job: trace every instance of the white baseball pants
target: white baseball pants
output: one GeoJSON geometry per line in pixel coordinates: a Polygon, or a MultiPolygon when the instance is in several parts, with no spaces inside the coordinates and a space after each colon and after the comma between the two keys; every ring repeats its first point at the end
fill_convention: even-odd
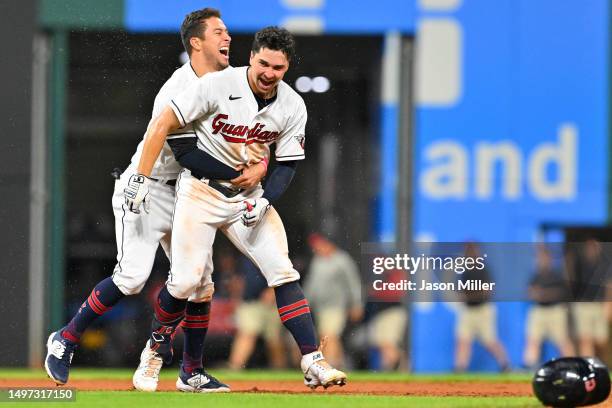
{"type": "Polygon", "coordinates": [[[255,227],[245,227],[240,220],[242,203],[245,199],[261,197],[263,189],[259,186],[231,198],[225,196],[204,182],[194,178],[188,170],[183,170],[178,179],[173,227],[171,270],[167,285],[169,293],[177,299],[184,299],[204,282],[210,282],[212,269],[207,266],[212,254],[212,248],[217,229],[220,229],[241,252],[251,259],[264,275],[269,287],[274,287],[293,281],[299,280],[299,274],[293,267],[288,255],[288,247],[286,235],[281,219],[274,208],[270,209],[255,227]]]}
{"type": "MultiPolygon", "coordinates": [[[[141,205],[140,214],[131,213],[124,204],[124,190],[132,173],[128,168],[116,181],[112,201],[115,223],[117,250],[117,262],[111,279],[124,295],[130,295],[139,293],[145,285],[151,273],[157,249],[160,244],[170,260],[172,216],[175,198],[175,187],[161,181],[150,183],[150,207],[147,213],[141,205]]],[[[209,301],[214,291],[212,280],[202,280],[190,294],[189,300],[196,302],[209,301]]],[[[203,262],[204,268],[212,270],[212,252],[208,251],[208,256],[203,262]]]]}

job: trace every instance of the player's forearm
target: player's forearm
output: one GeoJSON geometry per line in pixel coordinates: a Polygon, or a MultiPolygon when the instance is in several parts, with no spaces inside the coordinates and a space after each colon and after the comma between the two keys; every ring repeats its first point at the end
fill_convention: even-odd
{"type": "Polygon", "coordinates": [[[146,176],[150,176],[156,161],[164,145],[168,130],[163,127],[155,121],[154,121],[150,128],[148,129],[138,167],[138,173],[142,174],[146,176]]]}
{"type": "Polygon", "coordinates": [[[153,168],[158,157],[163,148],[168,133],[179,127],[179,123],[174,113],[170,108],[166,108],[161,115],[154,119],[148,129],[146,134],[142,152],[138,167],[138,173],[146,176],[150,176],[153,168]]]}
{"type": "Polygon", "coordinates": [[[296,161],[288,161],[284,162],[278,162],[275,169],[269,177],[264,190],[263,198],[267,199],[269,203],[273,203],[281,197],[290,184],[295,174],[297,163],[296,161]]]}

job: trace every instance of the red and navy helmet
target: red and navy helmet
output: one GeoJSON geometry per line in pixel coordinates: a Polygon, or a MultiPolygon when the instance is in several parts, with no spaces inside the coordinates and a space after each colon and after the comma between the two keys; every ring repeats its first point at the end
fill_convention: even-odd
{"type": "Polygon", "coordinates": [[[610,393],[611,385],[609,371],[605,364],[596,358],[567,357],[552,360],[544,364],[536,371],[532,383],[534,392],[537,397],[544,405],[556,407],[571,407],[586,406],[599,403],[607,399],[610,393]]]}

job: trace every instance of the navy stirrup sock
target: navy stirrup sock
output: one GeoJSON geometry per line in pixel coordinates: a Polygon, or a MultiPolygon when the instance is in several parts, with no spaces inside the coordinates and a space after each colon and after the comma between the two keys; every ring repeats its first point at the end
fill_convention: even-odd
{"type": "Polygon", "coordinates": [[[285,327],[290,331],[297,343],[303,356],[317,350],[317,345],[314,325],[310,311],[308,302],[305,298],[301,287],[297,281],[294,281],[275,288],[276,302],[281,320],[285,327]]]}
{"type": "Polygon", "coordinates": [[[62,337],[74,343],[79,343],[82,334],[98,317],[111,310],[114,305],[125,296],[114,283],[110,276],[96,285],[87,299],[83,303],[76,314],[68,324],[61,332],[62,337]]]}
{"type": "Polygon", "coordinates": [[[169,293],[165,285],[159,293],[155,307],[154,317],[152,320],[152,332],[150,337],[153,350],[157,350],[161,355],[170,351],[170,341],[174,335],[176,328],[184,316],[186,303],[186,299],[176,299],[169,293]],[[169,346],[162,349],[164,350],[158,350],[160,345],[169,346]]]}
{"type": "Polygon", "coordinates": [[[183,328],[184,336],[183,368],[186,373],[191,374],[196,368],[202,368],[203,348],[205,338],[208,328],[210,316],[210,302],[197,303],[193,302],[187,302],[184,320],[182,321],[180,326],[183,328]]]}

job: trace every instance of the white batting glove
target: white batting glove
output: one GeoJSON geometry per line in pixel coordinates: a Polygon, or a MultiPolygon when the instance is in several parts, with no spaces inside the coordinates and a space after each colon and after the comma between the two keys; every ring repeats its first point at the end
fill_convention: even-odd
{"type": "Polygon", "coordinates": [[[140,214],[139,208],[142,203],[145,212],[149,213],[149,186],[152,180],[146,176],[137,173],[132,175],[129,180],[127,186],[124,191],[125,204],[132,213],[140,214]]]}
{"type": "Polygon", "coordinates": [[[265,215],[271,205],[267,199],[262,197],[262,198],[253,199],[249,199],[242,202],[243,206],[242,215],[241,219],[244,225],[248,227],[252,227],[256,225],[265,215]]]}

